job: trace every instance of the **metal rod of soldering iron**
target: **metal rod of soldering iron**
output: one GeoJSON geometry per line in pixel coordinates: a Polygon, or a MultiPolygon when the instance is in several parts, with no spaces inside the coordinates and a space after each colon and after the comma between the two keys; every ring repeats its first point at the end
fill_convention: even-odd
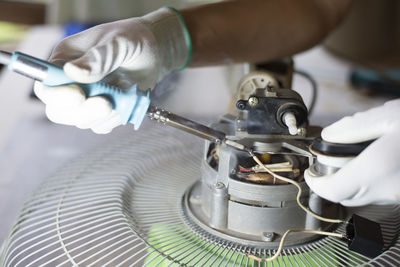
{"type": "Polygon", "coordinates": [[[190,120],[177,115],[165,110],[152,106],[150,106],[147,112],[148,117],[151,119],[184,131],[202,138],[213,142],[220,143],[225,139],[225,135],[223,132],[217,131],[211,128],[206,126],[190,120]]]}
{"type": "MultiPolygon", "coordinates": [[[[16,52],[12,54],[4,51],[0,51],[0,64],[8,65],[10,69],[16,72],[42,82],[46,85],[51,86],[55,86],[64,84],[75,83],[64,73],[63,69],[48,62],[34,58],[28,55],[16,52]]],[[[154,106],[149,106],[147,110],[147,115],[152,119],[165,124],[202,138],[219,144],[223,143],[234,148],[242,150],[246,150],[244,146],[232,140],[228,140],[223,132],[218,131],[204,125],[200,124],[154,106]]],[[[137,114],[138,112],[144,116],[146,105],[142,104],[149,100],[147,95],[139,95],[135,89],[134,94],[126,94],[121,90],[99,82],[91,84],[78,84],[84,89],[85,93],[88,97],[98,94],[105,94],[112,99],[115,100],[115,104],[119,104],[119,101],[124,103],[120,105],[116,106],[117,112],[126,119],[126,122],[131,122],[138,128],[143,118],[141,115],[137,116],[137,120],[131,118],[133,113],[137,114]],[[139,106],[136,111],[131,108],[139,106]],[[133,95],[133,98],[127,98],[133,95]]]]}
{"type": "Polygon", "coordinates": [[[229,146],[239,150],[250,151],[243,145],[232,140],[227,139],[225,133],[218,131],[199,123],[190,120],[177,115],[165,110],[152,106],[150,106],[147,112],[149,118],[156,121],[173,127],[184,131],[215,143],[220,144],[224,143],[229,146]]]}

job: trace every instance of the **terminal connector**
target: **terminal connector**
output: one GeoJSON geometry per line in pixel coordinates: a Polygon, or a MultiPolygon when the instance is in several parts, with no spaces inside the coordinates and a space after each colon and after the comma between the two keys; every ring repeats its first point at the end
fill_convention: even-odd
{"type": "Polygon", "coordinates": [[[350,250],[372,258],[377,256],[382,253],[383,245],[383,241],[380,224],[355,214],[353,214],[346,227],[346,231],[348,246],[350,250]]]}

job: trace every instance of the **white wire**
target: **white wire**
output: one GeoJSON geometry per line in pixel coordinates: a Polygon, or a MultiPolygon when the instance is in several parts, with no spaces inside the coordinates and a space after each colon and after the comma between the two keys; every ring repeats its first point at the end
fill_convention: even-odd
{"type": "Polygon", "coordinates": [[[265,166],[256,155],[252,152],[250,152],[250,153],[252,157],[260,166],[262,168],[274,177],[281,180],[289,183],[295,185],[298,189],[296,200],[298,204],[305,212],[318,219],[322,221],[328,222],[331,223],[341,223],[345,221],[338,219],[332,219],[323,217],[317,214],[316,214],[306,207],[301,203],[300,199],[302,192],[301,186],[295,181],[277,174],[265,166]]]}
{"type": "Polygon", "coordinates": [[[281,253],[282,252],[284,243],[289,233],[294,233],[298,232],[305,233],[322,235],[331,236],[342,238],[346,236],[343,235],[338,233],[329,232],[314,230],[305,230],[307,229],[296,230],[290,229],[285,232],[280,241],[278,249],[275,254],[271,257],[269,258],[261,258],[254,255],[248,254],[247,253],[247,257],[248,257],[259,262],[270,262],[278,258],[281,253]]]}
{"type": "MultiPolygon", "coordinates": [[[[298,188],[298,191],[296,199],[299,206],[306,212],[316,218],[322,221],[333,223],[341,223],[345,221],[338,219],[331,219],[320,216],[316,214],[310,210],[301,203],[300,198],[302,191],[301,186],[295,181],[277,174],[272,171],[262,163],[258,157],[251,151],[249,153],[258,165],[270,174],[275,178],[276,178],[294,185],[298,188]]],[[[248,257],[259,262],[270,262],[278,258],[282,251],[285,240],[289,233],[296,232],[300,232],[304,233],[324,235],[328,236],[332,236],[341,238],[345,237],[344,235],[337,233],[314,230],[301,229],[299,230],[290,229],[285,232],[280,241],[278,249],[272,257],[268,258],[261,258],[251,254],[247,254],[247,258],[248,257]]]]}

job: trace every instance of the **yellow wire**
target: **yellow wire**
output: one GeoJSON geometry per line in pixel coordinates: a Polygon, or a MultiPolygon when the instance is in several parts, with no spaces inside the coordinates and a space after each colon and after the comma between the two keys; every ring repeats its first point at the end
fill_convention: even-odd
{"type": "Polygon", "coordinates": [[[307,230],[303,229],[305,230],[287,230],[282,237],[278,249],[275,254],[271,257],[269,258],[261,258],[254,255],[248,254],[247,253],[247,257],[248,257],[259,262],[270,262],[278,258],[283,249],[283,245],[285,241],[287,236],[291,233],[299,232],[306,233],[324,235],[328,236],[332,236],[341,238],[345,237],[344,235],[337,233],[329,232],[314,230],[307,230]]]}
{"type": "Polygon", "coordinates": [[[252,152],[250,152],[250,153],[252,157],[263,169],[274,177],[283,181],[287,182],[296,186],[298,190],[296,200],[298,204],[305,212],[318,219],[319,220],[331,223],[341,223],[345,221],[338,219],[332,219],[323,217],[317,214],[316,214],[306,207],[301,203],[300,199],[302,192],[301,186],[295,181],[277,174],[265,166],[256,155],[252,152]]]}

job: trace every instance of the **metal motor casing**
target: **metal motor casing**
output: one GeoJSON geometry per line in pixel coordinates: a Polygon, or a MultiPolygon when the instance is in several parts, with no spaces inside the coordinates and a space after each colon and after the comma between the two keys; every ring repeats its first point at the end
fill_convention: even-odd
{"type": "MultiPolygon", "coordinates": [[[[4,240],[3,253],[0,257],[0,265],[10,267],[41,266],[223,266],[344,266],[399,266],[400,262],[399,252],[400,248],[400,206],[363,207],[357,211],[353,209],[349,212],[366,216],[371,220],[382,222],[385,244],[385,251],[382,255],[372,259],[348,250],[346,240],[328,237],[314,242],[310,242],[294,247],[285,247],[280,257],[269,264],[255,262],[249,256],[267,257],[275,253],[277,247],[259,249],[229,240],[215,237],[217,230],[209,231],[194,230],[184,216],[182,195],[201,176],[199,169],[202,157],[202,144],[199,139],[175,130],[145,123],[141,131],[132,136],[128,128],[117,129],[117,140],[99,147],[94,151],[83,154],[43,181],[26,202],[17,218],[8,238],[4,240]],[[144,142],[150,139],[154,142],[144,142]]],[[[61,137],[69,136],[71,141],[78,135],[81,141],[89,140],[91,136],[68,130],[61,137]]],[[[46,128],[55,136],[66,129],[46,128]]],[[[54,153],[47,153],[48,149],[39,155],[48,154],[45,158],[54,157],[54,153]]],[[[345,230],[342,224],[335,232],[342,234],[345,230]]],[[[196,201],[196,192],[191,192],[192,202],[196,201]]],[[[41,137],[42,142],[46,142],[46,137],[41,137]]]]}
{"type": "MultiPolygon", "coordinates": [[[[232,177],[232,166],[235,162],[235,153],[230,149],[226,147],[220,151],[220,167],[218,171],[213,168],[203,159],[201,167],[202,176],[200,181],[193,185],[187,193],[187,209],[193,219],[206,230],[226,239],[249,245],[268,247],[276,246],[283,234],[289,229],[324,229],[329,228],[328,224],[322,223],[303,211],[296,202],[297,188],[292,185],[269,185],[255,184],[237,180],[232,177]]],[[[303,181],[300,185],[303,191],[301,197],[302,202],[307,204],[315,212],[321,214],[323,207],[324,201],[315,194],[311,194],[306,184],[303,181]]],[[[289,246],[307,242],[316,238],[316,236],[300,234],[295,236],[289,236],[285,244],[289,246]]]]}
{"type": "MultiPolygon", "coordinates": [[[[207,163],[207,154],[213,144],[208,141],[205,146],[204,155],[201,167],[201,181],[196,183],[187,191],[185,201],[187,216],[198,226],[222,238],[239,243],[257,247],[276,247],[284,233],[289,229],[305,229],[326,230],[332,225],[320,221],[304,212],[299,206],[296,200],[298,189],[292,184],[258,184],[236,179],[234,172],[238,157],[247,153],[236,151],[224,145],[220,146],[218,155],[219,161],[217,168],[207,163]]],[[[250,89],[243,86],[239,94],[241,98],[237,101],[241,105],[237,116],[227,115],[221,118],[220,122],[213,125],[214,128],[225,133],[229,139],[239,141],[260,154],[266,153],[276,155],[306,158],[310,167],[313,163],[313,156],[308,150],[308,145],[313,138],[312,133],[308,128],[307,111],[301,98],[297,93],[290,89],[274,88],[277,82],[268,82],[269,76],[263,76],[259,72],[248,77],[256,79],[256,87],[250,89]],[[298,126],[305,130],[300,135],[292,136],[282,123],[281,118],[283,113],[288,111],[295,113],[298,119],[298,126]],[[249,102],[253,98],[257,98],[257,104],[249,102]],[[265,88],[257,88],[262,84],[265,88]]],[[[301,201],[313,211],[321,215],[337,216],[338,211],[334,205],[332,209],[325,207],[327,203],[311,192],[303,180],[300,184],[302,190],[301,201]]],[[[292,246],[310,241],[318,237],[314,235],[299,234],[287,237],[285,245],[292,246]]]]}

